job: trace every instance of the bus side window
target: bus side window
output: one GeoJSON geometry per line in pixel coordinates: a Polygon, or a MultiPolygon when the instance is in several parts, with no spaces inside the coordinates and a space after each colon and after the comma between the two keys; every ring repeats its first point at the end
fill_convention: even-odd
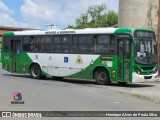
{"type": "Polygon", "coordinates": [[[96,49],[96,53],[106,53],[108,50],[107,51],[108,47],[107,49],[108,39],[108,35],[97,35],[96,40],[97,44],[96,49]]]}
{"type": "Polygon", "coordinates": [[[35,42],[34,44],[35,40],[34,42],[34,36],[24,36],[23,45],[23,51],[34,52],[35,50],[35,45],[34,47],[35,42]]]}
{"type": "Polygon", "coordinates": [[[34,37],[32,35],[30,38],[30,48],[29,46],[30,50],[31,51],[35,51],[34,46],[34,37]]]}
{"type": "Polygon", "coordinates": [[[94,53],[107,54],[115,54],[116,52],[116,45],[114,35],[110,35],[104,34],[105,35],[101,34],[103,35],[97,35],[93,37],[94,44],[93,45],[93,49],[94,53]]]}
{"type": "Polygon", "coordinates": [[[23,51],[30,51],[30,37],[28,36],[24,36],[23,42],[22,46],[23,44],[22,48],[23,46],[23,51]]]}
{"type": "Polygon", "coordinates": [[[45,39],[45,51],[50,52],[52,52],[52,37],[50,36],[46,36],[45,39]]]}
{"type": "Polygon", "coordinates": [[[36,38],[34,48],[35,46],[34,50],[37,52],[52,52],[52,41],[51,43],[52,37],[50,36],[37,36],[36,38]]]}
{"type": "Polygon", "coordinates": [[[60,51],[61,53],[61,43],[60,36],[54,36],[53,45],[53,52],[59,53],[60,51]]]}
{"type": "Polygon", "coordinates": [[[90,35],[82,35],[84,36],[80,35],[79,38],[79,47],[80,53],[92,53],[92,36],[90,35]]]}
{"type": "Polygon", "coordinates": [[[35,46],[35,50],[39,51],[37,52],[42,52],[45,44],[43,42],[43,36],[37,36],[36,39],[35,46]],[[42,45],[43,45],[43,46],[42,47],[42,45]]]}
{"type": "Polygon", "coordinates": [[[73,35],[71,45],[71,53],[78,53],[79,51],[79,47],[78,42],[79,44],[78,40],[79,42],[79,37],[77,35],[73,35]]]}
{"type": "Polygon", "coordinates": [[[69,45],[70,41],[69,43],[70,39],[70,36],[62,36],[61,38],[62,52],[68,53],[69,51],[69,45]]]}
{"type": "Polygon", "coordinates": [[[10,49],[10,37],[5,37],[7,36],[4,37],[3,46],[4,46],[3,51],[9,51],[10,49]]]}
{"type": "Polygon", "coordinates": [[[97,53],[97,45],[98,37],[97,36],[93,36],[93,53],[97,53]]]}

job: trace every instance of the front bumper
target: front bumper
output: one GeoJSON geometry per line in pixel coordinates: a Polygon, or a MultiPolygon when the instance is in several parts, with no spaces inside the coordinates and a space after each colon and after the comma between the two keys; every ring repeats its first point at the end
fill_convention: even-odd
{"type": "Polygon", "coordinates": [[[155,74],[147,75],[140,75],[135,72],[132,73],[132,83],[144,82],[148,82],[155,81],[157,80],[158,72],[158,70],[155,74]]]}

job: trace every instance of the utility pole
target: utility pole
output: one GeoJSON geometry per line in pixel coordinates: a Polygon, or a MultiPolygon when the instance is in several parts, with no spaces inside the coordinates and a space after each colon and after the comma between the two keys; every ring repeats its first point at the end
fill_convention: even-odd
{"type": "Polygon", "coordinates": [[[51,27],[51,29],[55,26],[57,25],[54,24],[48,24],[46,25],[51,27]]]}

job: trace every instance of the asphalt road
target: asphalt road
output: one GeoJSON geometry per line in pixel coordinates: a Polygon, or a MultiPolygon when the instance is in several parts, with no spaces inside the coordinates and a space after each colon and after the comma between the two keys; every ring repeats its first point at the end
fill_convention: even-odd
{"type": "Polygon", "coordinates": [[[158,104],[143,100],[136,98],[136,97],[121,93],[110,88],[113,86],[115,87],[119,85],[115,84],[112,84],[114,85],[107,87],[109,86],[96,85],[94,81],[82,80],[51,80],[53,79],[48,77],[43,80],[38,80],[30,78],[30,75],[26,75],[12,74],[1,69],[0,70],[0,110],[5,111],[11,110],[22,111],[20,110],[43,111],[47,110],[50,111],[105,111],[145,111],[160,110],[160,105],[158,104]],[[15,101],[13,99],[13,92],[16,92],[14,91],[22,92],[22,99],[25,103],[21,105],[19,105],[11,104],[11,101],[15,101]]]}

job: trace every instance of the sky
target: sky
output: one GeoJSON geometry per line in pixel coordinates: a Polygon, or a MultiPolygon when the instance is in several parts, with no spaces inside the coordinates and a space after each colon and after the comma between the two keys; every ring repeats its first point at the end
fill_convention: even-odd
{"type": "Polygon", "coordinates": [[[62,29],[66,28],[69,25],[75,25],[75,19],[81,14],[86,12],[89,6],[104,4],[106,4],[107,8],[107,12],[109,10],[114,10],[115,12],[119,12],[118,11],[119,0],[0,0],[0,26],[16,27],[27,28],[44,29],[48,29],[48,24],[55,24],[57,28],[62,29]]]}

